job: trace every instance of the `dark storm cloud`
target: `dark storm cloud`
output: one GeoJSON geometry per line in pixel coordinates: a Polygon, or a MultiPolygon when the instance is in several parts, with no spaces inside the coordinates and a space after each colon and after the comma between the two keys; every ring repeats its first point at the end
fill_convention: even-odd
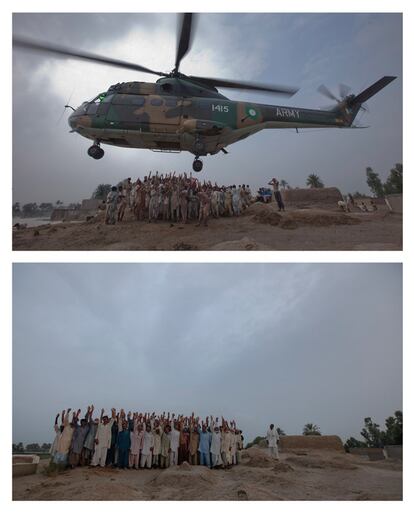
{"type": "MultiPolygon", "coordinates": [[[[253,188],[262,185],[273,175],[286,179],[293,186],[303,186],[308,173],[317,172],[326,184],[338,186],[344,192],[367,189],[364,176],[365,166],[372,166],[385,178],[390,168],[402,158],[402,63],[401,16],[397,14],[205,14],[200,17],[192,51],[183,61],[182,72],[301,86],[300,92],[288,101],[270,96],[229,93],[230,98],[317,108],[327,103],[315,90],[323,82],[334,90],[339,81],[350,85],[355,94],[385,74],[396,74],[398,79],[369,102],[370,114],[363,117],[360,123],[370,125],[367,130],[346,130],[304,131],[298,135],[293,131],[264,131],[229,148],[230,155],[219,155],[206,158],[202,177],[224,183],[249,183],[253,188]]],[[[192,160],[191,154],[173,155],[109,147],[103,160],[98,162],[87,157],[86,150],[91,143],[76,134],[68,134],[67,113],[58,124],[65,103],[72,94],[71,103],[77,105],[103,91],[112,83],[127,80],[151,80],[152,76],[89,64],[15,51],[14,55],[13,94],[13,188],[15,201],[76,201],[90,196],[98,182],[116,183],[127,176],[142,176],[150,169],[162,172],[189,170],[192,160]]],[[[173,67],[176,38],[176,16],[168,14],[96,14],[14,14],[13,27],[15,33],[109,55],[167,71],[173,67]]]]}
{"type": "Polygon", "coordinates": [[[204,416],[211,413],[238,419],[249,439],[264,432],[271,421],[292,434],[299,433],[306,422],[316,422],[325,434],[337,434],[344,438],[358,436],[365,416],[372,416],[380,423],[402,405],[401,265],[391,264],[152,264],[18,264],[14,266],[13,331],[13,441],[46,441],[52,439],[53,416],[64,407],[83,408],[92,402],[98,407],[186,412],[197,411],[204,416]]]}

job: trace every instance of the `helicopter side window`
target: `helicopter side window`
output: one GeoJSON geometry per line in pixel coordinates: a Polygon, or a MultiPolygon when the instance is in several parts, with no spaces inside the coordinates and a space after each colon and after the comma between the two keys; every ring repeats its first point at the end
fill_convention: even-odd
{"type": "Polygon", "coordinates": [[[152,100],[151,98],[151,105],[156,106],[161,106],[163,102],[162,100],[157,98],[153,98],[152,100]]]}
{"type": "Polygon", "coordinates": [[[114,98],[112,103],[118,105],[134,105],[141,106],[145,104],[145,97],[131,94],[116,94],[114,98]]]}
{"type": "Polygon", "coordinates": [[[145,103],[145,99],[144,97],[134,96],[132,100],[132,104],[138,106],[143,106],[145,103]]]}
{"type": "Polygon", "coordinates": [[[172,99],[168,98],[165,101],[166,108],[167,107],[176,107],[178,103],[176,99],[172,99]]]}

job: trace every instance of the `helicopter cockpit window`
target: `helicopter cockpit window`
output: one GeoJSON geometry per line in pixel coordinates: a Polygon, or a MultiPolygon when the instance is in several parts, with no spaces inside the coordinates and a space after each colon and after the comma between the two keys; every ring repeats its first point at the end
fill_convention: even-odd
{"type": "Polygon", "coordinates": [[[102,103],[111,103],[112,100],[114,96],[114,94],[105,94],[107,95],[103,98],[102,103]]]}
{"type": "Polygon", "coordinates": [[[96,114],[99,104],[94,102],[90,102],[87,108],[87,113],[90,114],[96,114]]]}
{"type": "Polygon", "coordinates": [[[150,105],[157,106],[161,106],[163,102],[161,99],[157,98],[153,98],[150,103],[152,104],[150,105]]]}
{"type": "Polygon", "coordinates": [[[104,100],[106,96],[106,92],[103,92],[96,96],[90,103],[93,103],[98,104],[104,101],[104,100]]]}

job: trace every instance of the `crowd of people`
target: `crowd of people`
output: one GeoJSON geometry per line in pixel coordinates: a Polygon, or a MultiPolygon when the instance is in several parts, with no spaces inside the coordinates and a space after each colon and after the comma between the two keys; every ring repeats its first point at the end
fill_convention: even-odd
{"type": "Polygon", "coordinates": [[[84,466],[101,467],[110,466],[122,469],[155,468],[165,468],[186,462],[192,465],[203,465],[210,468],[226,468],[240,463],[243,446],[243,436],[235,421],[228,421],[223,418],[207,417],[203,420],[193,414],[188,417],[184,415],[145,413],[118,411],[111,409],[111,415],[106,415],[103,408],[99,417],[94,416],[94,406],[88,406],[85,414],[81,419],[81,410],[71,413],[71,408],[56,415],[54,429],[56,434],[51,449],[51,455],[54,463],[62,467],[71,467],[84,466]]]}
{"type": "Polygon", "coordinates": [[[142,180],[138,178],[133,184],[131,178],[127,178],[117,185],[112,187],[106,198],[106,207],[105,224],[114,224],[123,221],[127,208],[131,211],[137,220],[152,222],[160,220],[186,223],[190,220],[197,220],[199,225],[207,225],[209,217],[217,218],[221,216],[239,216],[253,201],[252,195],[249,185],[242,185],[220,186],[215,183],[200,181],[191,175],[170,173],[164,175],[156,172],[153,176],[151,172],[142,180]]]}

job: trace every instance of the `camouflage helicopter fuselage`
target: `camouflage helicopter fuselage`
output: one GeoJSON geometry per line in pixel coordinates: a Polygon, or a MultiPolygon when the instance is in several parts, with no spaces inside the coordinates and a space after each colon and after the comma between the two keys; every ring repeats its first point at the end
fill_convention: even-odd
{"type": "Polygon", "coordinates": [[[227,146],[245,138],[265,128],[293,128],[350,127],[360,106],[349,109],[340,105],[332,111],[325,111],[254,103],[230,100],[213,88],[207,88],[192,81],[176,78],[161,78],[156,83],[132,82],[116,84],[90,102],[84,102],[69,118],[69,124],[74,132],[100,143],[133,148],[143,148],[162,151],[187,151],[199,156],[217,153],[227,146]]]}

